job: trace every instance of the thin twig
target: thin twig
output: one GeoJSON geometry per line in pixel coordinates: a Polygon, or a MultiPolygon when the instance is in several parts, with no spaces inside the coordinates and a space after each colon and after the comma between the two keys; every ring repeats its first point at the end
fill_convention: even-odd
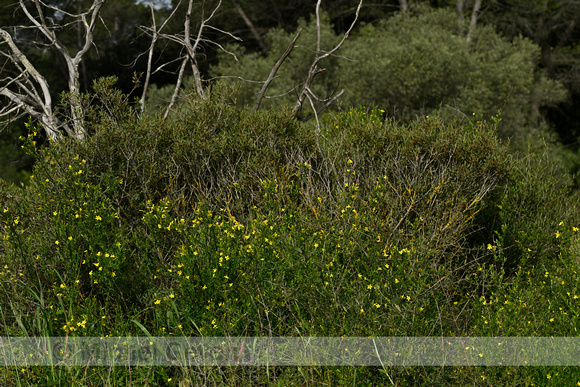
{"type": "Polygon", "coordinates": [[[318,0],[316,7],[317,38],[315,57],[311,65],[305,82],[293,110],[293,114],[295,115],[299,112],[306,97],[315,76],[323,70],[318,67],[320,61],[334,54],[343,44],[350,34],[359,16],[363,1],[361,0],[360,1],[357,7],[354,20],[343,36],[341,40],[334,48],[327,52],[322,53],[321,48],[321,37],[320,8],[322,0],[318,0]]]}
{"type": "Polygon", "coordinates": [[[300,121],[305,122],[313,118],[318,114],[319,114],[324,110],[329,107],[332,103],[342,96],[345,92],[345,90],[344,89],[339,92],[339,93],[328,100],[327,103],[318,109],[312,114],[300,120],[300,121]]]}
{"type": "Polygon", "coordinates": [[[274,78],[278,70],[284,61],[289,55],[293,49],[296,42],[300,36],[303,28],[299,28],[298,32],[294,38],[290,43],[286,50],[276,63],[272,69],[261,90],[255,103],[253,110],[256,111],[258,110],[267,89],[274,78]]]}

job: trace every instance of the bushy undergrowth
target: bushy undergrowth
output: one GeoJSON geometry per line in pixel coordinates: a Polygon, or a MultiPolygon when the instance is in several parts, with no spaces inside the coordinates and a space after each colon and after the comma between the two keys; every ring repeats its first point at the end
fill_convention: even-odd
{"type": "MultiPolygon", "coordinates": [[[[518,336],[575,335],[577,325],[578,201],[556,177],[550,177],[549,161],[532,157],[522,160],[512,159],[495,135],[496,122],[445,123],[436,117],[427,117],[405,126],[383,119],[380,111],[361,109],[326,117],[319,130],[296,122],[286,111],[253,113],[230,106],[223,95],[215,94],[207,101],[186,102],[173,120],[137,116],[119,94],[99,84],[100,107],[91,120],[92,135],[83,143],[63,141],[37,152],[38,161],[29,185],[22,188],[0,184],[2,306],[2,324],[7,335],[92,336],[154,335],[219,336],[518,336]]],[[[510,376],[492,369],[437,370],[305,369],[277,368],[267,373],[236,369],[159,369],[138,370],[136,378],[146,384],[197,383],[210,376],[215,383],[309,383],[346,381],[357,375],[368,383],[391,379],[398,383],[465,383],[473,381],[502,385],[510,376]]],[[[32,368],[25,377],[47,383],[78,378],[73,370],[60,377],[32,368]]],[[[100,372],[95,369],[82,377],[84,384],[99,384],[100,372]]],[[[131,376],[122,370],[116,370],[115,381],[131,376]]],[[[536,370],[518,371],[535,381],[536,370]]],[[[35,152],[32,133],[25,145],[35,152]]]]}

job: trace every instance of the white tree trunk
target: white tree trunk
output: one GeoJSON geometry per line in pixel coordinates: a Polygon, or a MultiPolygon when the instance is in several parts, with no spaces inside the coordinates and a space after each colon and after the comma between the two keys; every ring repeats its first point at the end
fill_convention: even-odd
{"type": "Polygon", "coordinates": [[[99,15],[100,10],[106,0],[94,0],[91,6],[86,12],[74,15],[66,14],[77,19],[79,25],[84,28],[84,40],[83,45],[73,58],[70,54],[69,49],[58,38],[54,28],[48,26],[42,8],[47,7],[53,10],[65,12],[54,6],[45,4],[38,0],[33,0],[34,14],[30,11],[23,0],[19,0],[20,7],[35,29],[45,37],[61,56],[65,62],[67,67],[70,114],[71,126],[67,125],[54,114],[49,86],[46,80],[32,64],[19,48],[10,34],[4,29],[0,28],[0,42],[7,45],[9,49],[4,49],[0,43],[0,54],[12,63],[16,72],[20,71],[20,75],[4,77],[0,84],[0,94],[10,100],[10,106],[0,109],[0,117],[5,117],[16,112],[20,116],[28,114],[41,123],[48,137],[55,140],[62,138],[64,130],[69,136],[82,140],[86,135],[83,120],[84,116],[79,81],[79,65],[83,57],[88,51],[93,43],[93,34],[99,15]]]}

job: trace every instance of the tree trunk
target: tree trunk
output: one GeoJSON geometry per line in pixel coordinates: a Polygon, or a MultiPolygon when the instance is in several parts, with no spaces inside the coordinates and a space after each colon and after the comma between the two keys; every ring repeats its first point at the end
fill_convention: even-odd
{"type": "Polygon", "coordinates": [[[470,22],[468,33],[466,38],[466,42],[469,43],[471,42],[473,33],[475,32],[477,22],[482,0],[476,0],[474,6],[470,22]]]}
{"type": "Polygon", "coordinates": [[[407,0],[399,0],[400,9],[402,14],[404,18],[408,18],[409,17],[408,10],[408,4],[407,0]]]}

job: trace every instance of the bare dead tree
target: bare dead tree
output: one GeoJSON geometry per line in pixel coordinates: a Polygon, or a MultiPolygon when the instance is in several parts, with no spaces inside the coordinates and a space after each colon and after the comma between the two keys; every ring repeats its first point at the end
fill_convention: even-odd
{"type": "Polygon", "coordinates": [[[274,66],[271,71],[259,93],[258,97],[255,103],[253,110],[256,111],[259,109],[261,102],[264,97],[266,91],[270,84],[274,78],[278,70],[284,61],[289,55],[293,49],[297,40],[301,36],[302,29],[300,28],[294,39],[290,43],[286,50],[279,59],[274,66]]]}
{"type": "MultiPolygon", "coordinates": [[[[34,66],[18,46],[17,40],[4,28],[0,28],[0,54],[14,67],[13,75],[6,76],[0,79],[0,95],[4,96],[10,103],[6,106],[0,109],[0,117],[30,115],[41,124],[49,138],[57,140],[63,137],[63,130],[70,136],[81,140],[87,135],[83,123],[84,113],[80,94],[79,75],[79,66],[83,57],[89,50],[93,43],[93,33],[96,26],[101,8],[106,0],[94,0],[89,9],[84,12],[76,14],[69,13],[57,7],[43,3],[39,0],[32,0],[33,10],[29,9],[24,0],[19,0],[20,7],[34,28],[42,34],[51,48],[55,49],[65,62],[67,70],[70,114],[70,124],[55,115],[48,83],[44,77],[34,66]],[[56,31],[63,26],[47,24],[47,18],[43,11],[43,7],[56,11],[71,18],[82,27],[84,34],[81,47],[73,57],[70,53],[71,49],[63,44],[58,38],[56,31]]],[[[14,32],[24,27],[14,27],[14,32]]],[[[40,40],[33,43],[40,45],[40,40]]]]}
{"type": "Polygon", "coordinates": [[[141,110],[142,114],[145,109],[145,105],[146,97],[152,73],[152,66],[154,49],[157,42],[159,38],[161,31],[173,17],[181,4],[181,0],[174,8],[172,12],[166,20],[162,24],[158,29],[156,25],[155,9],[154,5],[151,5],[150,8],[152,20],[152,26],[150,27],[140,26],[145,30],[150,32],[152,37],[150,46],[147,52],[148,54],[147,68],[144,82],[142,95],[140,100],[141,110]]]}
{"type": "Polygon", "coordinates": [[[211,29],[229,36],[236,40],[241,41],[241,39],[228,32],[211,25],[209,23],[221,6],[223,0],[220,0],[211,13],[206,18],[205,11],[205,0],[201,1],[201,19],[197,33],[192,43],[191,26],[191,18],[194,1],[189,0],[184,22],[184,32],[182,36],[175,34],[160,34],[160,36],[175,42],[181,45],[185,51],[179,71],[173,94],[164,116],[167,117],[173,106],[177,100],[185,72],[186,66],[190,64],[193,75],[194,85],[198,96],[203,99],[207,98],[203,88],[201,76],[197,62],[197,53],[202,42],[212,44],[216,46],[223,51],[235,56],[218,43],[214,41],[204,38],[204,30],[211,29]]]}
{"type": "MultiPolygon", "coordinates": [[[[216,14],[221,6],[223,0],[219,1],[207,17],[205,13],[205,7],[206,1],[201,1],[201,15],[197,34],[193,37],[191,30],[194,0],[189,0],[185,14],[183,34],[161,34],[161,27],[157,29],[154,18],[154,11],[152,10],[153,23],[151,27],[141,26],[144,30],[151,34],[151,44],[148,50],[148,63],[143,95],[141,99],[141,109],[144,110],[144,102],[151,74],[168,64],[166,63],[153,72],[151,63],[155,44],[160,37],[176,43],[183,47],[184,55],[171,62],[181,61],[177,74],[177,78],[170,101],[164,113],[164,118],[168,116],[178,99],[188,64],[191,68],[196,94],[202,99],[207,99],[203,86],[197,63],[197,55],[201,42],[212,44],[228,54],[234,55],[219,44],[204,37],[204,30],[211,29],[219,32],[239,41],[242,40],[228,32],[224,31],[209,24],[211,20],[216,14]]],[[[322,51],[321,46],[321,32],[320,9],[322,0],[318,0],[316,8],[317,42],[314,52],[315,57],[310,67],[306,79],[302,85],[298,98],[293,110],[295,116],[300,110],[305,99],[313,100],[325,103],[322,109],[315,110],[315,116],[344,94],[344,90],[339,91],[336,96],[324,100],[316,97],[310,88],[316,74],[323,71],[319,66],[320,61],[333,55],[345,43],[358,19],[363,0],[359,1],[356,11],[354,20],[338,44],[329,51],[322,51]]],[[[258,110],[268,88],[275,77],[280,67],[290,54],[301,34],[300,30],[276,63],[265,81],[259,93],[253,108],[254,111],[258,110]]],[[[169,17],[173,17],[178,6],[169,17]]],[[[238,5],[237,10],[241,12],[238,5]]],[[[241,80],[251,82],[245,79],[241,80]]]]}
{"type": "MultiPolygon", "coordinates": [[[[319,100],[310,89],[315,76],[325,70],[319,67],[320,62],[334,54],[344,43],[350,34],[358,19],[363,0],[360,0],[358,4],[353,22],[343,36],[341,40],[335,47],[328,51],[323,51],[321,48],[321,35],[320,12],[320,8],[322,0],[318,0],[316,6],[317,39],[314,59],[311,65],[306,79],[299,94],[295,106],[294,104],[293,112],[295,115],[301,110],[303,103],[306,98],[319,100]]],[[[343,92],[342,90],[339,94],[343,92]]]]}

